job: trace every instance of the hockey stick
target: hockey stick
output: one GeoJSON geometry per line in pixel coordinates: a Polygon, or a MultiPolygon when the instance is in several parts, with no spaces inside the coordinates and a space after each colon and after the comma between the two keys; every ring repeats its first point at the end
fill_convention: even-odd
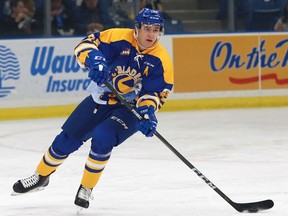
{"type": "MultiPolygon", "coordinates": [[[[207,184],[217,193],[227,202],[235,209],[239,212],[244,212],[255,213],[262,210],[266,210],[271,208],[274,206],[274,202],[271,200],[267,200],[255,202],[245,203],[238,203],[234,202],[217,187],[205,176],[194,166],[181,154],[161,135],[156,131],[155,131],[154,135],[162,141],[168,148],[192,170],[207,184]]],[[[108,89],[114,93],[121,102],[123,104],[140,120],[144,119],[143,118],[140,114],[138,114],[131,104],[130,104],[114,89],[112,85],[105,81],[105,85],[109,88],[108,89]]]]}

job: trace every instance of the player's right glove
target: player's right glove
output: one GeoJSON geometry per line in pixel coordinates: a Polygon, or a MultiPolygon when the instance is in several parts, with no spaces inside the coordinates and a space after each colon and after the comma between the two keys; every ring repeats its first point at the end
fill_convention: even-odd
{"type": "Polygon", "coordinates": [[[89,71],[88,77],[99,85],[99,86],[106,82],[108,80],[109,74],[108,69],[106,64],[106,60],[104,56],[98,51],[91,51],[89,54],[89,58],[86,58],[86,67],[88,67],[89,71]]]}
{"type": "Polygon", "coordinates": [[[145,106],[136,107],[135,110],[144,118],[141,120],[139,120],[139,131],[140,131],[147,137],[152,137],[154,134],[155,133],[158,122],[156,117],[155,115],[155,111],[153,106],[149,106],[149,108],[146,104],[145,106]]]}

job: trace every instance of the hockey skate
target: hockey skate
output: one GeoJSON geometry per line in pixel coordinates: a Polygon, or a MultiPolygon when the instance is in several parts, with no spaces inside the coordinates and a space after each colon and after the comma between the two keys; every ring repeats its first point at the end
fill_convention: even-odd
{"type": "Polygon", "coordinates": [[[84,208],[86,208],[86,210],[89,206],[89,202],[90,198],[92,201],[94,198],[92,194],[92,189],[84,187],[85,186],[80,185],[80,186],[77,192],[75,199],[74,204],[78,206],[78,212],[79,212],[84,208]]]}
{"type": "Polygon", "coordinates": [[[27,193],[39,191],[43,190],[49,183],[49,175],[47,176],[42,176],[35,172],[36,173],[26,178],[18,180],[13,186],[13,191],[11,195],[13,196],[22,194],[27,193]]]}

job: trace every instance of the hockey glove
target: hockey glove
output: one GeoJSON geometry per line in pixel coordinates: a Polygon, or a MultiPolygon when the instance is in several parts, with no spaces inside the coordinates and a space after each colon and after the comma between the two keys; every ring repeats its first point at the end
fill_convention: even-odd
{"type": "Polygon", "coordinates": [[[155,111],[153,106],[149,106],[149,107],[145,105],[146,106],[143,106],[135,108],[135,110],[144,118],[141,120],[139,120],[139,126],[138,130],[142,132],[146,137],[152,137],[154,134],[156,130],[157,124],[158,123],[157,119],[155,115],[155,111]]]}
{"type": "Polygon", "coordinates": [[[93,51],[89,53],[89,58],[86,59],[86,66],[88,67],[89,71],[88,77],[99,85],[99,86],[106,82],[108,79],[108,73],[109,75],[108,69],[106,64],[106,60],[103,55],[99,52],[95,51],[94,53],[93,51]]]}

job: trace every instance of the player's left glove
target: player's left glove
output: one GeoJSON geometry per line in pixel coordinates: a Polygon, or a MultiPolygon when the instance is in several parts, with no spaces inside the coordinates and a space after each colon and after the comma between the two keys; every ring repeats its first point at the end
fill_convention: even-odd
{"type": "Polygon", "coordinates": [[[152,137],[154,134],[155,133],[158,122],[156,117],[155,115],[155,111],[153,106],[149,106],[149,108],[147,105],[143,106],[135,108],[135,110],[144,118],[141,120],[139,120],[139,131],[140,131],[147,137],[152,137]]]}
{"type": "Polygon", "coordinates": [[[107,69],[106,61],[105,57],[98,51],[93,51],[89,53],[89,58],[86,59],[86,64],[89,69],[89,72],[88,77],[95,82],[100,86],[101,85],[107,81],[109,76],[108,67],[107,69]]]}

